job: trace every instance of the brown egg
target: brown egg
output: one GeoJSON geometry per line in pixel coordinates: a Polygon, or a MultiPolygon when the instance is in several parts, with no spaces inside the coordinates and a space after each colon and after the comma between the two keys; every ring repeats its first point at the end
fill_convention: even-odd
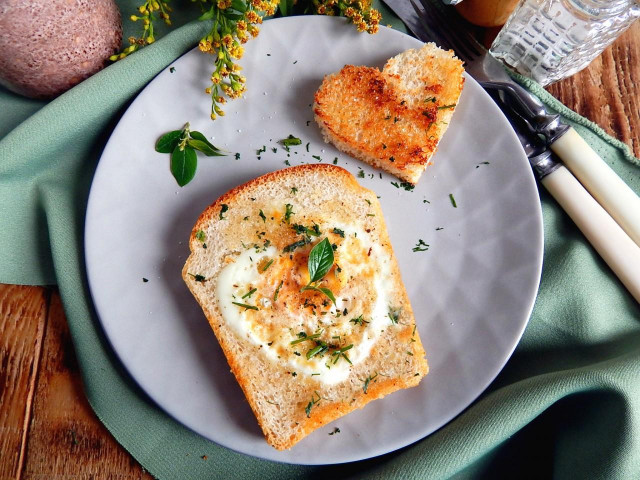
{"type": "Polygon", "coordinates": [[[0,0],[0,84],[17,93],[34,98],[50,98],[62,93],[101,69],[109,62],[108,57],[119,50],[122,37],[122,25],[119,9],[113,0],[0,0]]]}

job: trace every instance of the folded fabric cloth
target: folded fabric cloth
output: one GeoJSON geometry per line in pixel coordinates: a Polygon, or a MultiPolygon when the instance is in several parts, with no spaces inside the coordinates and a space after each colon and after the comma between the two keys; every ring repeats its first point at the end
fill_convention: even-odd
{"type": "MultiPolygon", "coordinates": [[[[545,236],[544,270],[537,302],[525,333],[511,360],[486,392],[463,413],[432,435],[403,450],[361,462],[329,467],[312,467],[278,464],[239,454],[208,441],[169,418],[136,387],[115,358],[95,318],[87,288],[83,256],[83,232],[87,195],[101,150],[128,102],[159,72],[196,43],[206,32],[206,24],[190,22],[134,55],[111,66],[51,102],[32,101],[0,89],[0,134],[5,135],[0,142],[0,282],[59,286],[89,400],[97,415],[118,441],[152,474],[163,479],[204,478],[298,478],[315,476],[382,478],[504,477],[517,475],[538,478],[640,478],[640,308],[550,196],[541,191],[545,236]]],[[[564,117],[636,192],[640,192],[640,162],[631,155],[628,148],[558,102],[532,81],[523,81],[526,87],[564,117]]],[[[401,23],[382,5],[376,4],[383,11],[383,22],[405,31],[401,23]]],[[[125,19],[135,7],[135,1],[119,1],[125,19]]]]}

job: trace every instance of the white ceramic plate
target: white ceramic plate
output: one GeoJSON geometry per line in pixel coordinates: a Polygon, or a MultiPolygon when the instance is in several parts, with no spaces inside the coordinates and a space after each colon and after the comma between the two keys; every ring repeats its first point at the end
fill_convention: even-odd
{"type": "Polygon", "coordinates": [[[258,38],[248,43],[242,64],[249,83],[246,98],[226,104],[227,117],[215,122],[209,120],[209,102],[204,90],[211,72],[211,57],[192,50],[158,75],[142,92],[121,119],[103,153],[91,188],[85,231],[86,262],[91,293],[103,327],[117,355],[140,386],[171,416],[205,437],[237,451],[272,460],[303,464],[326,464],[353,461],[393,451],[425,437],[455,417],[483,391],[503,367],[520,338],[530,314],[540,278],[542,253],[541,211],[536,186],[526,158],[506,120],[484,91],[468,77],[457,111],[433,161],[412,193],[391,185],[398,179],[373,169],[323,143],[309,104],[324,75],[351,64],[383,67],[385,60],[404,50],[422,46],[418,40],[384,27],[377,35],[360,34],[339,18],[300,17],[266,21],[258,38]],[[358,181],[379,194],[390,236],[416,316],[431,371],[418,387],[392,394],[313,433],[289,451],[279,452],[268,446],[201,311],[181,279],[181,269],[188,254],[188,236],[200,212],[224,192],[259,175],[285,167],[285,159],[293,165],[318,161],[314,154],[326,162],[338,157],[338,164],[357,174],[362,168],[366,175],[358,181]],[[241,156],[200,158],[196,179],[180,189],[169,172],[169,156],[153,152],[154,141],[163,133],[180,127],[188,121],[218,146],[241,156]],[[291,133],[304,141],[288,155],[276,143],[291,133]],[[420,238],[431,246],[426,252],[411,251],[420,238]],[[265,145],[266,151],[258,158],[256,151],[265,145]],[[337,426],[341,433],[327,436],[337,426]]]}

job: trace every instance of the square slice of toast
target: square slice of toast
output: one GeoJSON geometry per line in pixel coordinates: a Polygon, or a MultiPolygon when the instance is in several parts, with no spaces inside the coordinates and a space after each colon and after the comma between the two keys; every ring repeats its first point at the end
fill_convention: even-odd
{"type": "Polygon", "coordinates": [[[349,172],[334,165],[314,164],[294,167],[264,175],[236,188],[219,198],[201,214],[190,236],[190,254],[182,273],[185,282],[201,306],[225,354],[229,364],[269,443],[277,449],[287,449],[318,428],[393,391],[417,385],[429,371],[412,310],[389,239],[379,202],[374,192],[360,186],[349,172]]]}

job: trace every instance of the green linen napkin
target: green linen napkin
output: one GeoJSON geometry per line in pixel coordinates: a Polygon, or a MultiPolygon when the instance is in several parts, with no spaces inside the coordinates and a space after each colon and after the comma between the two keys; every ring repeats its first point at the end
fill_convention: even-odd
{"type": "MultiPolygon", "coordinates": [[[[112,434],[147,470],[161,479],[236,478],[273,479],[335,477],[390,478],[495,478],[516,476],[530,478],[640,478],[640,308],[550,196],[541,191],[545,236],[544,270],[538,297],[526,332],[509,363],[485,393],[457,418],[427,438],[400,451],[357,463],[326,467],[284,465],[248,457],[212,443],[176,423],[148,400],[118,364],[96,321],[86,284],[83,254],[84,215],[90,183],[103,146],[127,104],[153,76],[194,45],[205,32],[204,24],[196,22],[184,25],[138,53],[111,66],[51,102],[32,101],[0,89],[0,136],[0,282],[24,284],[58,284],[90,403],[112,434]]],[[[625,146],[605,134],[599,128],[564,107],[532,81],[525,85],[574,127],[636,192],[640,192],[640,164],[625,146]]],[[[175,5],[174,23],[185,24],[188,6],[175,5]]],[[[381,4],[384,20],[405,32],[403,25],[381,4]]],[[[135,8],[134,0],[119,1],[125,19],[135,8]]],[[[125,21],[125,38],[132,27],[125,21]]]]}

